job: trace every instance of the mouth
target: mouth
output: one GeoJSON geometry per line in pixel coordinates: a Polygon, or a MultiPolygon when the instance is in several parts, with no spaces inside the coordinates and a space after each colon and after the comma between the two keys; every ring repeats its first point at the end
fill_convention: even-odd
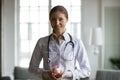
{"type": "Polygon", "coordinates": [[[60,30],[62,28],[59,26],[55,26],[54,29],[56,30],[60,30]]]}

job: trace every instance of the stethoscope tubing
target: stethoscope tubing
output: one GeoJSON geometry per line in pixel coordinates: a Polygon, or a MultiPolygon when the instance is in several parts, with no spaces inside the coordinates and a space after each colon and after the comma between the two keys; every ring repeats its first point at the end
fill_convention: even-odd
{"type": "MultiPolygon", "coordinates": [[[[65,44],[65,45],[64,52],[68,44],[72,43],[72,47],[74,50],[74,43],[71,35],[68,33],[69,37],[70,37],[70,41],[65,44]]],[[[48,56],[48,62],[50,62],[49,55],[49,47],[50,39],[52,35],[52,34],[48,36],[48,44],[47,42],[48,46],[47,44],[48,56]]],[[[73,55],[74,57],[74,52],[73,55]]]]}

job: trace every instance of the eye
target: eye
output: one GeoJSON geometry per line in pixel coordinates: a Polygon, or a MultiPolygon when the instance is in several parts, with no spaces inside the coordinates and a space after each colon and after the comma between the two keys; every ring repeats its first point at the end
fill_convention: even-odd
{"type": "Polygon", "coordinates": [[[59,21],[62,21],[63,19],[64,18],[60,18],[59,21]]]}

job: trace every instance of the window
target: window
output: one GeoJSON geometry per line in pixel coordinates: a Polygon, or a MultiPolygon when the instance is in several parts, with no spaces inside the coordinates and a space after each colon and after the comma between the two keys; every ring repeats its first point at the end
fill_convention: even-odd
{"type": "Polygon", "coordinates": [[[81,5],[81,1],[79,0],[19,0],[18,5],[18,26],[17,31],[16,31],[18,35],[17,38],[17,64],[15,64],[24,67],[28,67],[31,56],[36,43],[39,38],[47,35],[52,31],[50,27],[49,20],[49,11],[51,8],[52,7],[56,5],[62,5],[67,8],[69,15],[69,22],[67,26],[67,31],[73,35],[79,38],[81,37],[81,5]]]}

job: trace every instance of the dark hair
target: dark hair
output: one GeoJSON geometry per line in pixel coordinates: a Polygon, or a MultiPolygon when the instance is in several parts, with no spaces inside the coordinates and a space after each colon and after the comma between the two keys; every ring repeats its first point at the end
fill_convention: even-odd
{"type": "Polygon", "coordinates": [[[65,15],[68,20],[68,13],[65,7],[59,5],[54,7],[53,7],[50,12],[49,15],[49,19],[50,19],[52,14],[55,12],[59,11],[65,14],[65,15]]]}

